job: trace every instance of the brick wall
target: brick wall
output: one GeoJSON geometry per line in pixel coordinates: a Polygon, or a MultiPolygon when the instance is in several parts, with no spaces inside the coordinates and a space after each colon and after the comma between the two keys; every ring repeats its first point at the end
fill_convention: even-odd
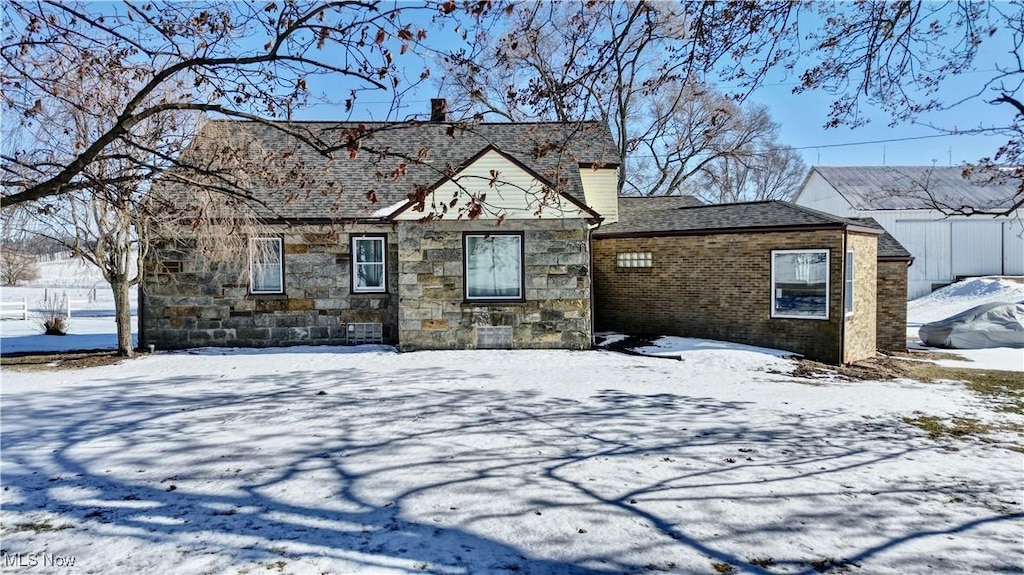
{"type": "Polygon", "coordinates": [[[850,363],[874,357],[876,349],[876,300],[875,289],[877,278],[877,236],[869,234],[848,233],[847,238],[847,249],[854,251],[854,300],[853,313],[845,317],[844,339],[844,362],[850,363]]]}
{"type": "Polygon", "coordinates": [[[597,329],[635,333],[680,335],[724,340],[791,350],[819,360],[836,363],[841,361],[843,231],[838,230],[744,234],[725,234],[652,238],[594,238],[594,259],[595,320],[597,329]],[[829,320],[771,318],[771,253],[773,249],[830,249],[829,320]],[[615,268],[616,252],[650,251],[654,258],[652,268],[615,268]]]}
{"type": "Polygon", "coordinates": [[[476,326],[510,326],[513,332],[513,348],[553,348],[586,349],[592,344],[588,242],[588,232],[584,220],[547,220],[512,220],[504,222],[500,228],[494,227],[494,222],[443,222],[401,224],[399,228],[399,340],[401,350],[430,349],[461,349],[476,347],[476,326]],[[525,256],[525,302],[482,303],[466,302],[463,293],[463,232],[486,232],[491,230],[503,232],[522,231],[525,256]]]}
{"type": "Polygon", "coordinates": [[[877,286],[877,345],[879,349],[890,351],[906,351],[906,341],[908,273],[907,261],[882,261],[878,263],[877,286]]]}
{"type": "Polygon", "coordinates": [[[146,261],[142,325],[145,343],[164,349],[210,346],[256,347],[307,344],[344,344],[346,324],[366,322],[382,323],[385,341],[394,341],[397,336],[397,235],[391,226],[321,226],[302,228],[268,228],[259,235],[283,237],[285,294],[255,295],[249,293],[248,258],[245,248],[236,257],[213,262],[186,245],[164,245],[152,251],[146,261]],[[386,260],[388,293],[356,294],[351,292],[350,236],[362,233],[387,234],[389,247],[386,260]]]}

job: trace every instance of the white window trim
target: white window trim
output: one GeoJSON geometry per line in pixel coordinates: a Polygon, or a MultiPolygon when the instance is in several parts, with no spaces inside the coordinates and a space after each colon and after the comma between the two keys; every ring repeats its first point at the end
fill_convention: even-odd
{"type": "Polygon", "coordinates": [[[385,293],[387,290],[387,243],[385,237],[377,236],[352,236],[350,245],[351,253],[351,259],[352,289],[353,293],[385,293]],[[356,274],[358,265],[356,253],[356,241],[376,241],[381,243],[382,286],[359,287],[356,283],[356,274]]]}
{"type": "Polygon", "coordinates": [[[855,270],[856,260],[853,250],[847,250],[846,254],[850,259],[851,263],[849,277],[847,277],[846,261],[844,258],[844,265],[843,269],[844,277],[844,308],[845,316],[852,316],[856,310],[855,299],[855,270]],[[846,310],[846,298],[849,293],[849,298],[850,308],[846,310]]]}
{"type": "Polygon", "coordinates": [[[465,292],[464,297],[466,301],[512,301],[516,302],[525,300],[525,234],[521,233],[468,233],[463,235],[463,268],[465,292]],[[470,237],[486,238],[500,236],[518,237],[520,243],[519,248],[519,294],[515,296],[469,296],[469,255],[468,246],[470,237]]]}
{"type": "Polygon", "coordinates": [[[830,300],[830,279],[831,273],[830,250],[826,249],[797,249],[793,250],[771,250],[771,262],[770,285],[771,297],[770,318],[814,320],[829,320],[830,300]],[[825,254],[826,273],[825,278],[825,316],[790,315],[776,313],[776,272],[775,268],[776,254],[799,254],[804,253],[825,254]]]}
{"type": "Polygon", "coordinates": [[[255,295],[272,294],[283,294],[285,281],[284,272],[284,261],[283,242],[281,237],[253,237],[249,239],[249,267],[250,293],[255,295]],[[260,290],[256,289],[255,272],[253,264],[255,253],[255,244],[258,242],[267,242],[269,241],[276,242],[280,256],[278,264],[281,281],[281,288],[277,290],[260,290]]]}

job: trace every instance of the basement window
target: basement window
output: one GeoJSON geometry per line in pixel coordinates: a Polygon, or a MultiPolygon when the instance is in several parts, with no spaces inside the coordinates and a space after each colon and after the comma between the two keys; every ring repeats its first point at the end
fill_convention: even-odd
{"type": "Polygon", "coordinates": [[[828,319],[829,261],[829,252],[826,248],[815,250],[775,250],[771,251],[772,263],[771,271],[772,293],[771,318],[828,319]]]}
{"type": "Polygon", "coordinates": [[[623,268],[647,268],[652,267],[652,252],[625,252],[616,254],[616,267],[623,268]]]}

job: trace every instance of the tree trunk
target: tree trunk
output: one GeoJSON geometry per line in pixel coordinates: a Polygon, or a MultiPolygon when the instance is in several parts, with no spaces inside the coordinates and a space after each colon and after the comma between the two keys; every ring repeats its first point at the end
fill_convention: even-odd
{"type": "Polygon", "coordinates": [[[111,286],[113,291],[117,332],[118,346],[117,350],[119,355],[126,357],[132,357],[134,349],[132,344],[131,329],[131,314],[129,294],[130,286],[128,281],[112,281],[111,286]]]}

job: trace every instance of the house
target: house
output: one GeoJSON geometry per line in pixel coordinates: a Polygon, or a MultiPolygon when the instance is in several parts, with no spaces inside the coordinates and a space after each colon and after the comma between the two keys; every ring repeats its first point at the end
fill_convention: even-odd
{"type": "Polygon", "coordinates": [[[619,220],[595,229],[593,244],[595,315],[598,329],[632,333],[669,334],[722,340],[790,350],[828,363],[848,363],[872,357],[880,343],[889,349],[905,349],[905,298],[899,290],[904,286],[909,255],[874,222],[850,220],[782,201],[771,201],[701,206],[681,199],[651,198],[620,198],[619,220]]]}
{"type": "MultiPolygon", "coordinates": [[[[787,349],[834,364],[871,357],[877,346],[904,348],[906,265],[911,257],[873,221],[847,219],[779,201],[702,207],[693,197],[617,198],[615,148],[609,129],[601,123],[450,123],[440,104],[429,122],[386,123],[292,122],[284,132],[259,122],[210,121],[185,152],[215,168],[221,160],[235,167],[249,198],[214,206],[222,211],[201,216],[213,227],[236,211],[250,215],[254,225],[229,229],[212,239],[233,246],[215,258],[199,246],[198,232],[186,224],[165,232],[148,251],[140,297],[140,345],[166,349],[212,346],[261,347],[306,344],[392,343],[402,350],[497,348],[590,348],[596,326],[630,332],[692,335],[787,349]],[[337,142],[338,157],[321,154],[308,143],[314,141],[337,142]]],[[[191,179],[170,173],[153,185],[152,198],[195,211],[201,194],[191,179]]]]}
{"type": "MultiPolygon", "coordinates": [[[[166,349],[206,346],[268,346],[379,341],[396,344],[403,350],[495,347],[584,349],[592,346],[591,230],[600,221],[616,221],[616,153],[608,128],[600,123],[453,124],[445,120],[442,106],[429,121],[397,124],[306,122],[289,123],[290,135],[257,122],[212,121],[196,137],[190,153],[221,149],[223,139],[267,154],[261,170],[274,173],[248,190],[258,201],[249,205],[261,224],[250,233],[247,250],[228,261],[211,262],[187,241],[165,238],[149,253],[141,296],[141,344],[166,349]],[[326,158],[301,141],[306,136],[341,142],[341,158],[326,158]],[[344,144],[357,132],[359,147],[344,144]]],[[[154,186],[154,194],[187,204],[190,187],[167,178],[154,186]]]]}
{"type": "Polygon", "coordinates": [[[966,276],[1024,274],[1024,211],[1018,209],[1006,216],[948,215],[935,207],[942,206],[949,212],[968,206],[980,209],[1005,209],[1017,190],[1013,183],[991,184],[978,183],[964,178],[960,168],[907,166],[903,167],[833,167],[817,166],[811,168],[800,191],[794,200],[796,204],[849,218],[870,217],[876,221],[914,256],[914,264],[909,271],[908,296],[911,300],[966,276]]]}

